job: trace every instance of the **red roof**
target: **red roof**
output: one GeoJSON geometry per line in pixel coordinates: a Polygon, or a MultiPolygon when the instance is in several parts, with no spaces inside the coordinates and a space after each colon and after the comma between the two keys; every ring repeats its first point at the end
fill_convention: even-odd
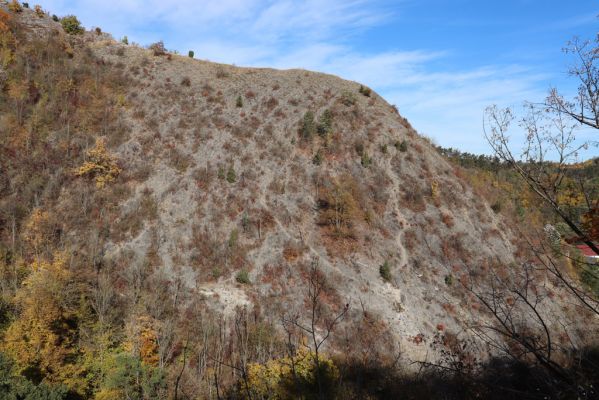
{"type": "Polygon", "coordinates": [[[588,245],[584,244],[576,245],[576,247],[582,252],[584,256],[589,257],[599,257],[599,255],[594,252],[588,245]]]}

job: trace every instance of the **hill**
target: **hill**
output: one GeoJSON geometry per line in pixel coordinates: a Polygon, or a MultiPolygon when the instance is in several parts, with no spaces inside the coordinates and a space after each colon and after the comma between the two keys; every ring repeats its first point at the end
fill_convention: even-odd
{"type": "MultiPolygon", "coordinates": [[[[129,389],[145,398],[220,398],[224,393],[260,399],[266,368],[285,369],[271,360],[327,360],[328,369],[305,379],[323,396],[325,377],[354,373],[367,380],[367,370],[400,367],[407,372],[416,364],[445,362],[449,354],[471,369],[502,352],[492,345],[518,346],[518,340],[506,340],[496,328],[498,317],[485,301],[491,293],[513,309],[513,326],[525,325],[535,337],[540,326],[530,313],[540,313],[555,332],[552,338],[583,346],[594,333],[594,321],[568,301],[557,284],[540,276],[535,282],[535,309],[516,296],[522,282],[529,283],[534,270],[518,267],[534,257],[512,221],[496,211],[389,103],[361,84],[310,71],[243,68],[197,60],[168,52],[160,42],[147,48],[118,42],[100,30],[84,31],[71,19],[54,20],[41,9],[11,9],[0,3],[0,138],[0,237],[3,338],[2,349],[15,374],[51,390],[62,388],[75,398],[122,398],[129,389]],[[486,337],[463,336],[473,330],[486,337]]],[[[357,398],[376,389],[358,387],[352,392],[357,398]]]]}

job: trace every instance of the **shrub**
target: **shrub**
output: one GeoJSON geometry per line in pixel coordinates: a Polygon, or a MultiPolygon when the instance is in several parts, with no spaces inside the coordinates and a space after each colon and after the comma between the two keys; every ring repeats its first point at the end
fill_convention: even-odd
{"type": "Polygon", "coordinates": [[[188,55],[189,58],[194,58],[195,54],[193,50],[189,50],[188,55]]]}
{"type": "Polygon", "coordinates": [[[227,182],[232,183],[236,182],[237,177],[233,166],[230,166],[227,172],[226,177],[227,182]]]}
{"type": "Polygon", "coordinates": [[[12,0],[8,7],[11,12],[16,13],[22,12],[22,7],[20,3],[16,0],[12,0]]]}
{"type": "Polygon", "coordinates": [[[381,144],[381,151],[383,154],[387,154],[388,152],[388,148],[387,144],[383,144],[382,146],[381,144]]]}
{"type": "Polygon", "coordinates": [[[433,180],[430,185],[431,191],[431,197],[433,198],[437,198],[439,194],[438,182],[437,180],[433,180]]]}
{"type": "Polygon", "coordinates": [[[101,189],[108,183],[114,181],[121,171],[116,162],[115,158],[106,151],[104,139],[97,139],[96,142],[95,147],[87,152],[88,161],[85,162],[75,173],[76,176],[87,176],[91,177],[95,180],[97,188],[101,189]]]}
{"type": "Polygon", "coordinates": [[[314,156],[312,160],[313,164],[317,165],[321,165],[324,158],[322,149],[319,149],[314,156]]]}
{"type": "Polygon", "coordinates": [[[371,93],[371,89],[360,85],[359,92],[361,94],[365,96],[366,97],[370,97],[371,93]]]}
{"type": "Polygon", "coordinates": [[[213,269],[212,267],[211,274],[212,278],[216,280],[221,276],[222,276],[222,269],[219,267],[214,267],[213,269]]]}
{"type": "Polygon", "coordinates": [[[241,284],[250,284],[251,282],[248,271],[244,269],[243,269],[239,271],[236,276],[236,281],[241,284]]]}
{"type": "Polygon", "coordinates": [[[364,154],[364,145],[361,141],[357,141],[354,145],[354,148],[357,154],[361,156],[364,154]]]}
{"type": "Polygon", "coordinates": [[[43,10],[41,6],[39,5],[35,5],[34,8],[34,10],[37,16],[41,18],[42,17],[45,15],[43,10]]]}
{"type": "Polygon", "coordinates": [[[401,140],[403,141],[396,141],[394,146],[395,146],[396,149],[401,152],[406,152],[407,150],[407,144],[406,140],[401,140]]]}
{"type": "Polygon", "coordinates": [[[230,75],[229,74],[222,66],[219,66],[216,71],[216,77],[220,79],[226,78],[230,75]]]}
{"type": "Polygon", "coordinates": [[[166,50],[163,41],[159,41],[150,45],[149,48],[153,53],[154,56],[162,56],[166,54],[166,50]]]}
{"type": "Polygon", "coordinates": [[[231,248],[231,249],[236,247],[238,241],[239,235],[239,233],[237,229],[233,229],[230,234],[228,242],[228,247],[231,248]]]}
{"type": "Polygon", "coordinates": [[[57,15],[53,14],[52,16],[52,20],[56,22],[59,22],[60,19],[59,18],[57,15]]]}
{"type": "Polygon", "coordinates": [[[390,282],[392,278],[391,273],[391,267],[388,261],[386,260],[379,268],[379,272],[384,281],[389,282],[390,282]]]}
{"type": "Polygon", "coordinates": [[[236,107],[239,108],[243,107],[243,100],[241,96],[242,95],[239,95],[236,100],[236,107]]]}
{"type": "Polygon", "coordinates": [[[25,8],[29,9],[29,3],[25,2],[22,3],[23,8],[25,8]]]}
{"type": "Polygon", "coordinates": [[[62,17],[60,21],[63,28],[66,33],[74,35],[83,33],[84,30],[76,16],[72,15],[62,17]]]}
{"type": "Polygon", "coordinates": [[[183,77],[181,81],[181,85],[183,86],[190,87],[191,85],[191,81],[189,77],[183,77]]]}
{"type": "Polygon", "coordinates": [[[499,213],[501,211],[502,207],[501,202],[498,200],[491,205],[491,209],[492,209],[494,213],[499,213]]]}
{"type": "Polygon", "coordinates": [[[316,131],[316,129],[313,112],[309,111],[304,114],[302,123],[301,134],[304,139],[311,139],[316,131]]]}
{"type": "Polygon", "coordinates": [[[444,279],[444,281],[447,286],[451,286],[453,283],[453,276],[451,275],[446,275],[444,279]]]}
{"type": "Polygon", "coordinates": [[[341,103],[345,105],[346,106],[351,106],[355,104],[356,102],[356,98],[354,94],[350,92],[346,91],[343,91],[341,95],[341,103]]]}
{"type": "Polygon", "coordinates": [[[97,34],[98,36],[101,35],[102,31],[101,28],[97,27],[95,29],[96,36],[97,34]]]}
{"type": "Polygon", "coordinates": [[[366,168],[370,166],[372,163],[372,158],[365,152],[364,151],[361,157],[361,165],[366,168]]]}
{"type": "Polygon", "coordinates": [[[127,36],[124,36],[121,40],[122,43],[126,45],[130,44],[129,43],[128,38],[127,36]]]}

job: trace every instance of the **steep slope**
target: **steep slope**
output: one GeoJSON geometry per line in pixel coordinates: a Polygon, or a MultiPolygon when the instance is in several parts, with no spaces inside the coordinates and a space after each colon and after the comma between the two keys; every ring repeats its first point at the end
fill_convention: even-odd
{"type": "MultiPolygon", "coordinates": [[[[448,316],[441,306],[461,301],[448,294],[439,298],[438,291],[445,292],[444,276],[460,273],[450,268],[462,264],[478,264],[497,259],[507,265],[513,258],[512,234],[490,209],[454,176],[452,168],[378,95],[364,96],[359,93],[360,84],[302,70],[280,71],[228,67],[177,57],[155,57],[140,48],[100,42],[93,47],[98,56],[111,63],[123,62],[125,70],[137,71],[141,64],[137,85],[127,94],[126,116],[132,136],[115,151],[127,172],[151,167],[146,181],[132,183],[133,196],[120,205],[124,221],[135,216],[143,202],[154,202],[157,209],[155,221],[144,220],[139,230],[125,234],[122,241],[111,240],[106,249],[107,257],[117,257],[127,248],[135,253],[140,264],[154,245],[158,263],[170,277],[179,276],[190,290],[210,286],[215,294],[229,292],[236,286],[235,275],[241,269],[247,270],[254,285],[244,289],[259,296],[262,305],[275,296],[278,304],[297,304],[301,296],[294,282],[299,280],[299,267],[316,257],[334,284],[341,302],[360,299],[368,309],[377,313],[399,337],[412,337],[431,328],[439,322],[452,324],[453,316],[448,316]],[[317,120],[327,109],[332,115],[332,129],[324,139],[314,131],[309,139],[302,136],[304,115],[311,111],[317,120]],[[391,283],[381,279],[378,267],[386,262],[391,266],[391,283]],[[243,105],[236,108],[237,97],[241,96],[243,105]],[[227,176],[231,170],[235,173],[235,182],[227,176]],[[408,150],[399,150],[403,141],[408,150]],[[315,162],[318,153],[323,160],[315,162]]],[[[244,294],[234,296],[245,303],[244,294]]]]}
{"type": "MultiPolygon", "coordinates": [[[[350,306],[343,323],[346,334],[331,338],[330,351],[341,350],[348,340],[365,348],[371,337],[353,337],[366,314],[372,323],[368,331],[388,355],[400,349],[405,363],[432,357],[428,345],[439,331],[462,332],[475,323],[493,323],[493,316],[482,310],[476,291],[489,287],[489,277],[511,277],[524,251],[511,227],[455,173],[454,168],[381,97],[358,83],[311,71],[244,68],[216,64],[118,42],[99,31],[67,36],[58,23],[27,9],[15,16],[17,40],[34,48],[27,69],[3,64],[3,129],[2,232],[6,268],[52,256],[56,249],[70,254],[69,270],[88,286],[94,316],[110,319],[122,337],[133,342],[148,319],[159,327],[170,326],[172,332],[156,334],[162,363],[169,364],[182,348],[183,335],[172,334],[206,308],[231,319],[244,306],[275,327],[283,316],[306,313],[305,295],[310,267],[317,264],[327,281],[325,304],[333,315],[350,306]],[[14,82],[24,82],[26,95],[15,96],[14,82]]],[[[548,303],[543,312],[562,316],[573,314],[567,303],[548,303]]],[[[570,341],[585,336],[583,330],[571,333],[570,341]]],[[[546,281],[546,290],[559,290],[546,281]]]]}

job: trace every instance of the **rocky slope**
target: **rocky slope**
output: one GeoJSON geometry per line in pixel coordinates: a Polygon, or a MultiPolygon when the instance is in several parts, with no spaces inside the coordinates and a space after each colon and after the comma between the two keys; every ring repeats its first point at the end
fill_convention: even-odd
{"type": "MultiPolygon", "coordinates": [[[[75,62],[83,63],[90,76],[110,87],[92,122],[73,125],[62,151],[66,163],[54,171],[62,177],[51,187],[44,187],[27,208],[27,214],[38,208],[59,216],[60,244],[97,271],[110,271],[111,283],[118,292],[132,294],[144,280],[168,287],[186,304],[199,303],[230,317],[239,305],[261,310],[262,315],[276,323],[286,311],[304,312],[307,270],[316,263],[328,281],[326,302],[332,311],[350,307],[343,324],[350,326],[368,313],[384,334],[386,343],[397,348],[408,361],[430,358],[427,342],[439,331],[463,332],[473,324],[494,321],[468,289],[488,287],[490,277],[515,275],[523,246],[513,228],[483,200],[386,100],[358,83],[315,72],[233,67],[124,44],[99,31],[72,36],[65,34],[60,24],[26,9],[17,16],[23,36],[42,38],[59,37],[75,62]],[[99,137],[121,172],[103,187],[85,175],[72,172],[91,159],[99,137]]],[[[547,304],[544,313],[571,316],[571,306],[560,301],[547,304]]],[[[48,146],[58,146],[66,137],[64,122],[57,130],[46,132],[48,146]]],[[[4,204],[16,199],[5,184],[4,204]]],[[[9,244],[11,234],[7,223],[3,234],[9,244]]],[[[559,290],[548,281],[544,287],[559,290]]]]}

